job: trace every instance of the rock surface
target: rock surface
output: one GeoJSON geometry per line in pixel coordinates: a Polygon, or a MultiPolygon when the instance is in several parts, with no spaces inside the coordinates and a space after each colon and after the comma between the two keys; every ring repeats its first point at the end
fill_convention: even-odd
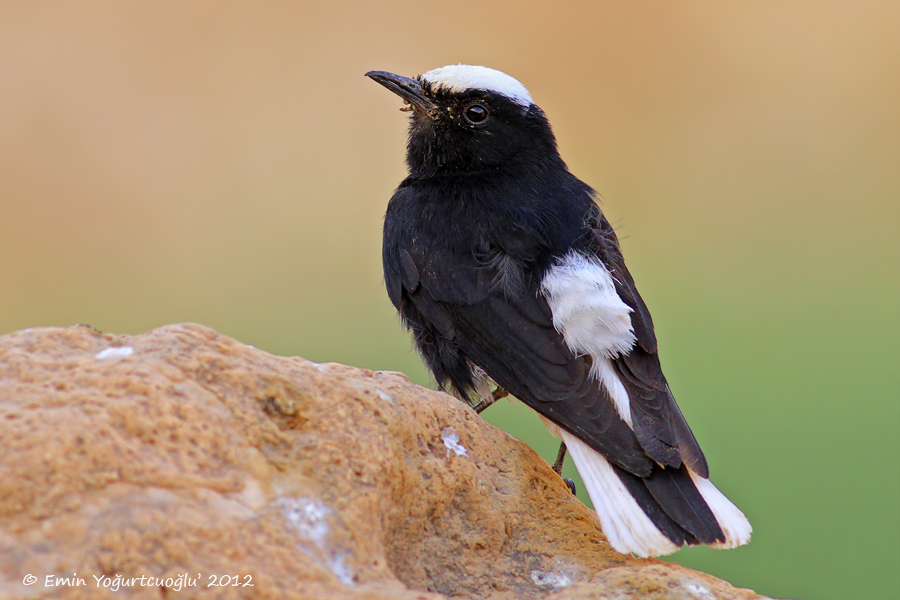
{"type": "Polygon", "coordinates": [[[600,532],[596,518],[529,447],[489,424],[454,398],[409,383],[405,376],[271,355],[196,325],[172,325],[135,337],[104,334],[86,327],[25,330],[0,338],[0,598],[189,598],[201,595],[226,598],[381,599],[399,600],[455,598],[642,599],[751,599],[759,596],[702,573],[661,561],[636,559],[613,552],[600,532]],[[207,589],[210,582],[228,585],[207,589]]]}

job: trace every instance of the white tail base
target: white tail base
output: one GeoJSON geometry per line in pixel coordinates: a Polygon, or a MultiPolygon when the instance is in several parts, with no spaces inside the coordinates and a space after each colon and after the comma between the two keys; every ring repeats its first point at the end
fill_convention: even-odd
{"type": "Polygon", "coordinates": [[[615,550],[621,553],[632,553],[640,557],[659,556],[673,553],[680,549],[660,532],[630,494],[607,460],[600,454],[566,431],[560,430],[562,437],[591,498],[604,533],[615,550]]]}
{"type": "MultiPolygon", "coordinates": [[[[592,501],[604,533],[614,549],[621,553],[632,553],[640,557],[660,556],[672,553],[680,549],[658,529],[630,494],[608,461],[602,455],[568,432],[542,418],[553,436],[563,439],[592,501]]],[[[694,483],[706,502],[726,536],[726,541],[709,545],[718,549],[730,549],[750,542],[752,527],[743,513],[708,480],[687,469],[694,483]]]]}

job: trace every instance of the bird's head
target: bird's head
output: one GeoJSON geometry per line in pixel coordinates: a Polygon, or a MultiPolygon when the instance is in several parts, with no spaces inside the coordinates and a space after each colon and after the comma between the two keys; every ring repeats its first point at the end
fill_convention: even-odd
{"type": "Polygon", "coordinates": [[[413,79],[383,71],[371,71],[366,75],[403,98],[407,105],[404,109],[411,112],[407,158],[411,174],[420,176],[469,173],[521,165],[563,167],[549,123],[541,110],[533,101],[527,89],[515,79],[499,71],[481,66],[451,65],[432,70],[413,79]]]}

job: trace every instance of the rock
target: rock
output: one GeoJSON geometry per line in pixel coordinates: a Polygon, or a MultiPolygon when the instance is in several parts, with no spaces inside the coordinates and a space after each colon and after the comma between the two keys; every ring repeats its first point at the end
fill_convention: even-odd
{"type": "Polygon", "coordinates": [[[633,598],[751,599],[759,596],[679,565],[618,555],[605,541],[595,517],[529,447],[482,420],[474,411],[449,396],[410,384],[404,375],[269,355],[199,325],[172,325],[135,337],[105,334],[87,327],[27,330],[0,337],[0,598],[191,598],[214,591],[221,598],[375,599],[512,598],[580,599],[633,598]]]}

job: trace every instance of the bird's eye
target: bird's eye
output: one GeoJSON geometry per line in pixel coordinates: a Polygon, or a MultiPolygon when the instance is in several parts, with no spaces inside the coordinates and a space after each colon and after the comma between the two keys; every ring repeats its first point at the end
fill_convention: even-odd
{"type": "Polygon", "coordinates": [[[488,117],[488,110],[483,106],[478,104],[474,104],[465,109],[464,114],[466,120],[473,124],[479,124],[484,122],[488,117]]]}

